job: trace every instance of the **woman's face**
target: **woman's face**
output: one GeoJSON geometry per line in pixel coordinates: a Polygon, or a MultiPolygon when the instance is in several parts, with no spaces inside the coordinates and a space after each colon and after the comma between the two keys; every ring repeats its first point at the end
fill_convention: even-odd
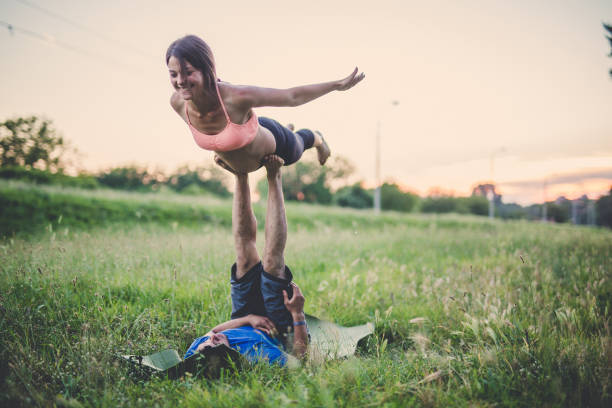
{"type": "Polygon", "coordinates": [[[175,90],[180,93],[184,100],[192,100],[195,94],[200,93],[204,90],[204,81],[203,74],[197,70],[187,61],[185,61],[185,70],[182,69],[181,64],[178,58],[171,56],[168,62],[168,66],[171,83],[175,90]]]}

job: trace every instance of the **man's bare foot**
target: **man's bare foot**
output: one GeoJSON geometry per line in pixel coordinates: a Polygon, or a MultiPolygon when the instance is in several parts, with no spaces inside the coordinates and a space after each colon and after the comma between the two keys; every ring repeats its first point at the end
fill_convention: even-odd
{"type": "Polygon", "coordinates": [[[328,158],[330,157],[331,153],[330,149],[322,135],[320,131],[315,131],[315,133],[319,136],[321,140],[321,144],[317,146],[316,147],[317,152],[318,160],[321,165],[324,165],[328,158]]]}
{"type": "Polygon", "coordinates": [[[215,153],[214,158],[214,160],[217,165],[233,174],[237,175],[237,172],[232,168],[224,161],[217,155],[215,153]]]}
{"type": "Polygon", "coordinates": [[[284,164],[284,160],[276,154],[271,154],[266,156],[262,160],[263,165],[266,167],[268,177],[270,178],[280,174],[280,169],[284,164]]]}

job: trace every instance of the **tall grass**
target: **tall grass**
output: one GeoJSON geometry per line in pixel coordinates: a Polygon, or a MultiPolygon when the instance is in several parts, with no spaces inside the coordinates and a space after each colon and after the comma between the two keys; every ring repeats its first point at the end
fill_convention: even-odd
{"type": "MultiPolygon", "coordinates": [[[[0,404],[30,406],[281,406],[409,406],[610,406],[612,343],[610,335],[612,232],[605,230],[512,222],[491,222],[476,217],[398,215],[374,216],[368,213],[288,204],[290,234],[285,257],[307,299],[306,312],[347,325],[375,322],[375,336],[355,357],[291,371],[262,365],[212,381],[189,376],[176,382],[157,377],[146,382],[132,377],[116,357],[118,353],[148,353],[171,347],[183,352],[193,339],[230,316],[229,267],[233,260],[233,244],[228,223],[171,224],[153,223],[112,224],[91,229],[62,227],[32,235],[7,238],[0,244],[0,404]]],[[[259,238],[259,249],[263,249],[263,230],[259,238]]]]}

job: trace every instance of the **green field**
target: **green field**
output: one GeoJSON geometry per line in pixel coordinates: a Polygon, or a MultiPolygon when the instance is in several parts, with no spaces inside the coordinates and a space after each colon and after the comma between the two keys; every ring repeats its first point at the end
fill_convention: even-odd
{"type": "MultiPolygon", "coordinates": [[[[229,267],[233,260],[229,200],[186,198],[168,194],[123,194],[52,189],[2,184],[0,194],[5,201],[4,221],[16,235],[0,240],[0,406],[258,406],[568,406],[609,406],[612,400],[612,339],[609,325],[612,305],[612,234],[610,230],[533,223],[492,221],[477,217],[386,214],[378,218],[371,213],[288,203],[287,208],[290,232],[285,258],[306,297],[306,312],[346,325],[375,322],[375,336],[355,357],[291,371],[262,365],[212,381],[188,376],[178,381],[156,378],[146,381],[131,378],[116,354],[147,354],[169,347],[183,352],[193,339],[230,316],[229,267]],[[29,213],[20,211],[19,200],[26,200],[33,214],[45,213],[19,232],[29,213]],[[78,214],[84,207],[91,213],[79,221],[78,214]],[[89,219],[103,213],[103,219],[89,219]]],[[[263,225],[264,208],[256,205],[260,229],[263,225]]],[[[263,230],[259,231],[259,247],[263,248],[263,230]]]]}

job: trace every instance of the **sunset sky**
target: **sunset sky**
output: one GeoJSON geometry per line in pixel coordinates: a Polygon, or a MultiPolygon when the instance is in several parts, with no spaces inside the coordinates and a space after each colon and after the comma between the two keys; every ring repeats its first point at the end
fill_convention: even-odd
{"type": "Polygon", "coordinates": [[[349,92],[336,92],[297,108],[258,108],[256,114],[324,132],[334,155],[345,156],[357,166],[357,178],[373,186],[375,179],[375,138],[380,123],[383,177],[423,195],[435,187],[461,195],[469,194],[473,185],[494,178],[505,202],[533,203],[563,195],[573,198],[586,192],[593,199],[608,191],[612,181],[612,80],[608,73],[612,64],[602,22],[612,22],[612,0],[502,1],[401,0],[359,1],[185,1],[178,2],[126,1],[3,0],[0,4],[0,42],[2,85],[0,120],[33,114],[46,116],[82,154],[81,167],[91,171],[134,163],[172,171],[182,164],[200,165],[212,162],[212,154],[197,147],[186,125],[168,105],[172,91],[164,59],[166,48],[175,38],[194,33],[207,41],[215,54],[219,78],[234,83],[280,88],[337,79],[349,74],[356,65],[367,74],[365,80],[349,92]],[[13,24],[12,34],[5,24],[13,24]]]}

